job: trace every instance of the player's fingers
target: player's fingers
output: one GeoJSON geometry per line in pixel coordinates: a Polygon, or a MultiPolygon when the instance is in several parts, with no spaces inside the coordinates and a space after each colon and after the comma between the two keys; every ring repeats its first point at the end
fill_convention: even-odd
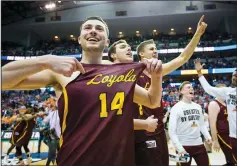
{"type": "Polygon", "coordinates": [[[203,14],[198,23],[198,25],[202,25],[200,24],[202,23],[204,19],[204,15],[203,14]]]}
{"type": "Polygon", "coordinates": [[[151,70],[150,72],[151,63],[151,59],[144,58],[142,64],[143,62],[146,66],[146,69],[150,74],[151,70]]]}
{"type": "Polygon", "coordinates": [[[194,62],[195,65],[197,62],[196,58],[193,62],[194,62]]]}
{"type": "Polygon", "coordinates": [[[152,116],[149,116],[149,118],[154,118],[154,115],[150,115],[152,116]]]}
{"type": "Polygon", "coordinates": [[[73,72],[77,71],[77,66],[74,59],[71,61],[70,62],[71,67],[70,68],[72,69],[72,73],[73,72]]]}
{"type": "Polygon", "coordinates": [[[147,61],[146,66],[147,71],[150,73],[151,71],[151,62],[147,61]]]}
{"type": "Polygon", "coordinates": [[[74,60],[76,64],[77,70],[84,74],[85,72],[85,70],[81,63],[76,59],[74,60]]]}
{"type": "Polygon", "coordinates": [[[162,67],[162,61],[160,60],[159,59],[156,65],[155,72],[158,73],[162,71],[160,70],[162,67]]]}
{"type": "Polygon", "coordinates": [[[151,63],[151,72],[155,72],[156,67],[158,62],[157,60],[153,59],[151,63]]]}

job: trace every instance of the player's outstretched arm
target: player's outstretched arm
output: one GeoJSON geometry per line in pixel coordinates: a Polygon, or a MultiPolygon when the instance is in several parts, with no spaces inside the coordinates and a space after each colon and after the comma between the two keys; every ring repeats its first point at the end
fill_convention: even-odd
{"type": "Polygon", "coordinates": [[[201,59],[197,58],[194,63],[198,74],[200,84],[201,84],[205,92],[212,96],[222,99],[225,99],[226,93],[228,92],[228,88],[226,87],[222,87],[216,88],[218,87],[212,87],[207,81],[203,75],[201,70],[203,69],[204,64],[201,65],[200,60],[201,59]]]}
{"type": "Polygon", "coordinates": [[[176,58],[171,61],[167,63],[163,64],[163,76],[168,74],[175,70],[186,63],[191,57],[193,54],[193,53],[199,42],[201,37],[205,31],[207,25],[204,21],[203,23],[204,18],[204,14],[200,19],[197,26],[197,29],[193,37],[182,53],[176,58]]]}
{"type": "Polygon", "coordinates": [[[79,71],[83,73],[85,72],[82,66],[75,58],[71,57],[62,57],[50,55],[44,55],[46,56],[41,56],[37,58],[11,62],[11,63],[7,64],[2,67],[2,86],[3,90],[10,90],[21,89],[23,90],[36,89],[47,86],[56,84],[57,83],[56,74],[61,74],[65,76],[70,77],[74,71],[79,71]]]}
{"type": "Polygon", "coordinates": [[[160,106],[160,104],[162,93],[162,63],[160,60],[153,58],[152,59],[146,60],[145,59],[146,68],[147,72],[151,75],[151,85],[148,90],[146,90],[138,85],[136,85],[134,95],[133,100],[135,103],[143,105],[150,108],[156,108],[160,106]]]}

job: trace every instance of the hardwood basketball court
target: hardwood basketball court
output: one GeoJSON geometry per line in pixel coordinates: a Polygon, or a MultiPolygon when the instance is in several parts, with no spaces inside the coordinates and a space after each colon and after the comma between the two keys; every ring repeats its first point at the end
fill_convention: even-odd
{"type": "MultiPolygon", "coordinates": [[[[37,153],[38,149],[38,140],[31,140],[28,146],[32,155],[32,160],[33,158],[31,165],[45,165],[47,160],[47,155],[48,149],[47,145],[44,144],[42,140],[41,147],[41,154],[39,154],[37,153]]],[[[225,163],[225,161],[224,156],[222,152],[216,153],[218,152],[213,152],[208,154],[211,165],[224,165],[225,163]]],[[[2,157],[2,161],[3,163],[3,159],[7,151],[10,146],[10,144],[8,141],[4,140],[3,142],[3,139],[1,143],[2,157]]],[[[13,161],[17,162],[17,160],[13,159],[15,151],[15,149],[14,148],[10,154],[10,156],[9,160],[15,162],[13,161]]],[[[173,150],[172,145],[169,144],[169,149],[170,153],[174,153],[174,148],[173,150]]],[[[170,165],[176,165],[175,162],[171,161],[170,160],[170,165]]],[[[193,159],[192,161],[192,165],[196,165],[195,161],[193,159]]],[[[25,153],[23,148],[22,147],[22,152],[25,153]]],[[[10,165],[12,164],[7,164],[10,165]]],[[[51,165],[53,165],[52,163],[51,165]]]]}

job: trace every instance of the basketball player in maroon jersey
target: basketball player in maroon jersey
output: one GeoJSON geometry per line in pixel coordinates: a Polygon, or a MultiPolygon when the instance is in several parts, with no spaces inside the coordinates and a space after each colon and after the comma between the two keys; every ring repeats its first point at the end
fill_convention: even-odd
{"type": "Polygon", "coordinates": [[[41,112],[37,113],[34,114],[33,109],[28,108],[27,110],[26,108],[26,113],[17,118],[16,121],[20,122],[23,121],[25,122],[24,130],[20,133],[18,140],[15,142],[16,150],[16,156],[19,160],[18,166],[24,164],[22,156],[22,152],[21,149],[23,146],[27,157],[26,164],[29,165],[32,161],[31,157],[30,156],[30,151],[28,147],[29,142],[33,132],[33,130],[35,126],[36,122],[35,123],[35,118],[40,115],[44,113],[41,112]]]}
{"type": "MultiPolygon", "coordinates": [[[[129,63],[133,62],[133,55],[130,47],[125,40],[119,40],[111,45],[108,51],[108,55],[111,62],[118,63],[129,63]]],[[[158,119],[153,116],[150,116],[146,118],[148,119],[134,119],[134,130],[145,130],[150,132],[154,132],[157,127],[158,123],[158,119]]],[[[134,109],[138,108],[137,107],[137,104],[134,103],[134,109]]],[[[135,113],[138,113],[138,111],[135,111],[135,113]]]]}
{"type": "MultiPolygon", "coordinates": [[[[146,107],[139,106],[135,112],[140,112],[140,115],[135,116],[134,125],[135,130],[146,130],[148,123],[145,121],[139,120],[136,118],[146,119],[150,116],[154,115],[154,117],[158,119],[159,124],[155,132],[151,133],[152,132],[136,131],[135,134],[136,145],[135,149],[136,165],[161,165],[168,166],[169,164],[168,148],[165,133],[163,121],[164,116],[163,113],[162,101],[161,103],[161,107],[155,109],[151,109],[146,107]],[[153,142],[155,146],[154,148],[147,148],[147,143],[153,142]]],[[[196,47],[199,42],[201,36],[205,31],[207,25],[203,22],[204,16],[202,16],[198,23],[197,30],[193,38],[180,56],[169,62],[165,64],[162,64],[163,70],[162,74],[166,75],[170,73],[178,68],[188,61],[192,55],[196,47]]],[[[109,49],[108,54],[110,61],[117,63],[124,63],[133,61],[133,56],[130,47],[125,40],[119,40],[111,45],[109,49]]],[[[141,43],[138,47],[137,52],[140,60],[154,58],[158,58],[157,49],[153,40],[148,40],[141,43]]],[[[144,71],[138,80],[139,85],[145,88],[149,88],[150,82],[150,76],[144,71]]]]}
{"type": "Polygon", "coordinates": [[[57,157],[57,165],[61,166],[68,165],[78,165],[89,166],[93,165],[102,166],[106,165],[115,166],[127,165],[131,166],[134,165],[133,130],[133,112],[130,108],[130,103],[135,102],[153,108],[158,107],[161,97],[162,69],[161,61],[154,59],[147,60],[145,63],[141,63],[102,65],[102,57],[104,48],[109,44],[108,35],[109,37],[109,31],[106,23],[100,17],[90,17],[83,22],[78,40],[82,48],[82,63],[78,62],[75,58],[54,56],[50,55],[38,57],[38,58],[12,62],[2,67],[2,80],[3,78],[2,86],[4,90],[13,89],[36,89],[47,86],[53,86],[59,100],[58,102],[59,114],[62,131],[60,142],[61,147],[57,157]],[[136,78],[145,68],[151,76],[151,86],[147,91],[136,84],[136,78]],[[86,74],[84,68],[88,69],[86,74]]]}
{"type": "MultiPolygon", "coordinates": [[[[233,158],[231,150],[229,132],[229,126],[227,109],[224,100],[216,98],[216,99],[210,102],[208,106],[209,121],[210,125],[213,142],[213,149],[219,152],[220,148],[222,150],[225,156],[226,161],[226,165],[234,165],[233,162],[233,158]]],[[[215,87],[226,87],[225,84],[219,84],[215,87]]]]}
{"type": "MultiPolygon", "coordinates": [[[[7,151],[7,153],[5,157],[4,158],[4,164],[8,164],[8,161],[9,155],[14,148],[15,148],[16,144],[18,141],[23,132],[26,125],[26,122],[24,121],[17,121],[15,125],[13,130],[12,133],[11,137],[9,141],[11,144],[11,145],[7,151]]],[[[20,107],[18,111],[19,111],[19,113],[16,117],[14,121],[15,121],[17,117],[24,115],[26,112],[26,108],[27,107],[23,106],[21,107],[20,107]]]]}

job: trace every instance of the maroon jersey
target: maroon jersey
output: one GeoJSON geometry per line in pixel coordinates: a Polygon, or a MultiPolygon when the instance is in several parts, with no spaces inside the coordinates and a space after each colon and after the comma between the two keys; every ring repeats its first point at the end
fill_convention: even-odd
{"type": "Polygon", "coordinates": [[[129,63],[124,64],[115,64],[111,65],[93,64],[83,64],[83,66],[87,71],[84,75],[79,75],[75,80],[69,83],[63,91],[63,95],[58,99],[58,107],[62,133],[60,140],[60,145],[61,147],[57,157],[57,165],[60,166],[70,165],[93,166],[134,166],[134,145],[133,122],[134,110],[133,98],[136,81],[137,76],[142,72],[145,67],[145,64],[129,63]]]}
{"type": "Polygon", "coordinates": [[[26,123],[24,130],[21,134],[19,140],[17,141],[17,145],[27,145],[29,142],[31,138],[33,131],[34,128],[36,123],[35,118],[32,119],[24,122],[26,123]]]}
{"type": "Polygon", "coordinates": [[[20,121],[16,123],[12,133],[11,138],[9,141],[11,144],[15,145],[18,140],[19,140],[20,136],[24,130],[26,125],[26,122],[24,121],[20,121]]]}
{"type": "Polygon", "coordinates": [[[228,120],[227,107],[220,103],[219,101],[215,100],[214,100],[219,106],[220,107],[220,111],[217,117],[217,121],[216,124],[218,133],[229,133],[229,124],[228,120]]]}
{"type": "MultiPolygon", "coordinates": [[[[153,115],[155,116],[153,117],[158,119],[158,125],[156,131],[152,133],[145,131],[135,131],[136,142],[146,141],[146,136],[150,136],[153,135],[158,134],[163,131],[164,131],[164,126],[163,122],[164,114],[162,102],[161,100],[161,106],[158,108],[153,109],[143,106],[139,105],[138,108],[139,116],[135,117],[136,118],[142,119],[146,119],[150,116],[153,115]]],[[[148,89],[149,88],[151,83],[151,79],[146,75],[143,73],[142,73],[137,81],[137,84],[146,89],[148,89]]]]}

